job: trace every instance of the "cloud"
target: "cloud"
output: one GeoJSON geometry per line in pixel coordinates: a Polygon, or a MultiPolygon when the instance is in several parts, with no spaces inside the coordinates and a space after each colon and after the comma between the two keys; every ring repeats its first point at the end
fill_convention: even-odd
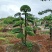
{"type": "Polygon", "coordinates": [[[45,10],[49,8],[52,9],[51,5],[52,7],[52,1],[50,2],[51,1],[43,2],[39,0],[0,0],[0,17],[4,17],[12,15],[12,16],[16,13],[20,11],[20,7],[23,5],[29,5],[31,8],[31,12],[29,12],[33,14],[38,17],[39,17],[39,18],[44,16],[50,14],[50,13],[45,14],[41,16],[39,15],[38,14],[39,11],[45,10]]]}
{"type": "Polygon", "coordinates": [[[7,5],[2,5],[0,8],[0,16],[3,17],[11,15],[13,15],[17,12],[19,12],[19,8],[15,5],[9,5],[5,6],[7,5]]]}

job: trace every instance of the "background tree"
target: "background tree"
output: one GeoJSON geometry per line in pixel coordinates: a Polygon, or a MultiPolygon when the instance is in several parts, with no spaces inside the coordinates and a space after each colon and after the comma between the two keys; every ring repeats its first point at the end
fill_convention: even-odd
{"type": "Polygon", "coordinates": [[[44,18],[44,21],[45,19],[50,29],[50,38],[52,41],[52,10],[50,9],[46,9],[48,10],[45,10],[41,12],[37,13],[41,15],[48,12],[51,12],[51,16],[50,14],[49,16],[44,18]]]}
{"type": "Polygon", "coordinates": [[[8,17],[3,19],[3,23],[6,24],[13,24],[14,17],[10,16],[8,16],[8,17]]]}

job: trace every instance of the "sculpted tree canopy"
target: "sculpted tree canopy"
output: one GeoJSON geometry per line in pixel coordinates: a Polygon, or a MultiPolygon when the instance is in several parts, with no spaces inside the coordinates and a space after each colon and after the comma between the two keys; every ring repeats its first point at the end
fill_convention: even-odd
{"type": "Polygon", "coordinates": [[[15,14],[14,17],[19,16],[22,14],[19,12],[15,14]]]}
{"type": "Polygon", "coordinates": [[[50,0],[40,0],[43,1],[52,1],[50,0]]]}
{"type": "Polygon", "coordinates": [[[37,13],[40,15],[45,14],[43,13],[51,12],[52,14],[52,9],[47,9],[45,10],[37,13]]]}
{"type": "Polygon", "coordinates": [[[26,12],[30,12],[31,10],[31,8],[27,5],[23,5],[22,7],[21,5],[20,11],[26,12]]]}

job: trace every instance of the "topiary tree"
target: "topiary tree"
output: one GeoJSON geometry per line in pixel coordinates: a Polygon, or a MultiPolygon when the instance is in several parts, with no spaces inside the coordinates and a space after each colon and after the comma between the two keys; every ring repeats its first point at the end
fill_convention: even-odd
{"type": "MultiPolygon", "coordinates": [[[[22,43],[24,43],[26,45],[26,41],[28,40],[26,39],[27,38],[27,35],[33,36],[34,35],[33,28],[31,28],[31,26],[27,25],[27,21],[29,19],[27,15],[27,13],[28,11],[31,11],[30,7],[28,5],[24,5],[20,8],[21,11],[24,11],[24,14],[25,14],[25,19],[24,20],[23,19],[20,19],[18,18],[18,20],[17,19],[14,20],[15,23],[14,23],[14,26],[12,26],[17,28],[14,28],[12,31],[13,33],[17,33],[17,36],[18,38],[24,39],[22,40],[22,43]],[[21,28],[20,27],[16,27],[16,26],[19,26],[22,25],[22,30],[23,30],[23,32],[21,32],[21,28]],[[24,31],[26,31],[24,32],[24,31]],[[25,23],[25,24],[24,24],[25,23]],[[23,26],[24,25],[24,26],[23,26]]],[[[32,18],[31,20],[33,20],[32,18]]],[[[30,22],[30,21],[29,21],[30,22]]]]}
{"type": "Polygon", "coordinates": [[[52,41],[52,10],[50,9],[46,9],[48,10],[45,10],[41,12],[37,13],[41,15],[48,12],[51,12],[51,15],[44,17],[44,21],[46,22],[46,27],[47,25],[50,29],[50,38],[52,41]]]}
{"type": "MultiPolygon", "coordinates": [[[[31,8],[27,5],[23,5],[22,7],[21,5],[20,11],[23,11],[25,14],[25,27],[27,26],[27,22],[26,24],[27,20],[27,12],[30,12],[31,10],[31,8]]],[[[25,43],[26,45],[26,41],[27,33],[25,29],[25,31],[25,43]]]]}
{"type": "MultiPolygon", "coordinates": [[[[43,1],[48,1],[46,0],[40,0],[43,1]]],[[[52,0],[48,0],[50,1],[52,0]]]]}
{"type": "Polygon", "coordinates": [[[49,16],[45,16],[43,19],[44,23],[45,23],[45,27],[49,27],[50,29],[50,39],[52,39],[52,18],[50,14],[49,16]]]}

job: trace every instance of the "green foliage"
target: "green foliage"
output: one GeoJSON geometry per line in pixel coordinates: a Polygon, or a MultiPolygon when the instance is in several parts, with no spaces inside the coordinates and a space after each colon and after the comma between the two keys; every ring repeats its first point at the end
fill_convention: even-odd
{"type": "Polygon", "coordinates": [[[0,38],[1,42],[2,40],[2,44],[8,44],[9,42],[9,40],[5,38],[1,37],[0,38]]]}
{"type": "Polygon", "coordinates": [[[34,19],[35,19],[33,15],[31,14],[27,14],[28,16],[27,17],[27,21],[33,23],[34,23],[34,19]]]}
{"type": "Polygon", "coordinates": [[[19,12],[15,14],[14,17],[18,16],[19,15],[20,17],[21,13],[19,12]]]}
{"type": "Polygon", "coordinates": [[[45,22],[45,27],[47,27],[51,28],[52,26],[52,15],[48,15],[50,16],[45,16],[43,19],[44,22],[45,20],[44,24],[45,22]]]}
{"type": "Polygon", "coordinates": [[[40,12],[37,14],[41,15],[44,13],[40,12]]]}
{"type": "Polygon", "coordinates": [[[29,19],[34,20],[34,16],[30,16],[30,15],[26,18],[29,19]]]}
{"type": "Polygon", "coordinates": [[[44,20],[48,20],[48,21],[52,20],[52,18],[50,14],[49,16],[45,16],[44,19],[44,20]]]}
{"type": "Polygon", "coordinates": [[[0,40],[7,40],[5,38],[1,37],[0,36],[0,40]]]}
{"type": "Polygon", "coordinates": [[[27,19],[27,21],[32,23],[33,24],[35,22],[31,19],[27,19]]]}
{"type": "Polygon", "coordinates": [[[22,33],[18,33],[17,36],[17,38],[24,38],[24,34],[22,33]]]}
{"type": "Polygon", "coordinates": [[[3,27],[0,27],[0,30],[3,30],[3,27]]]}
{"type": "Polygon", "coordinates": [[[34,26],[33,30],[41,30],[41,28],[36,26],[34,26]]]}
{"type": "Polygon", "coordinates": [[[15,21],[15,25],[14,23],[13,27],[20,26],[20,24],[21,24],[25,23],[21,20],[19,21],[15,21]]]}
{"type": "Polygon", "coordinates": [[[21,5],[20,11],[26,12],[30,12],[31,10],[31,8],[27,5],[23,5],[22,7],[21,5]]]}
{"type": "Polygon", "coordinates": [[[26,44],[29,51],[29,52],[33,52],[32,51],[33,44],[32,43],[28,41],[26,44]]]}
{"type": "Polygon", "coordinates": [[[27,31],[27,34],[31,36],[34,36],[34,32],[30,31],[27,31]]]}
{"type": "Polygon", "coordinates": [[[11,31],[14,33],[20,33],[22,29],[20,28],[16,28],[11,31]]]}
{"type": "Polygon", "coordinates": [[[45,10],[37,13],[40,15],[41,15],[48,12],[52,12],[52,10],[51,9],[47,9],[45,10]]]}
{"type": "Polygon", "coordinates": [[[26,45],[28,46],[26,47],[32,47],[32,45],[33,47],[32,42],[27,41],[26,45]]]}
{"type": "Polygon", "coordinates": [[[13,22],[14,18],[10,16],[8,17],[3,19],[3,23],[8,24],[13,24],[13,22]]]}
{"type": "MultiPolygon", "coordinates": [[[[52,26],[52,15],[48,15],[50,16],[45,16],[43,19],[44,22],[45,20],[46,24],[45,26],[47,27],[48,24],[49,28],[51,28],[52,26]]],[[[41,15],[45,13],[50,12],[52,13],[52,10],[51,9],[47,9],[45,10],[40,12],[37,14],[41,14],[41,15]]]]}
{"type": "Polygon", "coordinates": [[[52,1],[50,0],[40,0],[43,1],[52,1]]]}
{"type": "Polygon", "coordinates": [[[20,20],[19,16],[18,18],[14,18],[13,21],[16,22],[14,21],[19,21],[20,20]]]}
{"type": "Polygon", "coordinates": [[[33,30],[30,26],[26,26],[25,29],[27,31],[33,31],[33,30]]]}

